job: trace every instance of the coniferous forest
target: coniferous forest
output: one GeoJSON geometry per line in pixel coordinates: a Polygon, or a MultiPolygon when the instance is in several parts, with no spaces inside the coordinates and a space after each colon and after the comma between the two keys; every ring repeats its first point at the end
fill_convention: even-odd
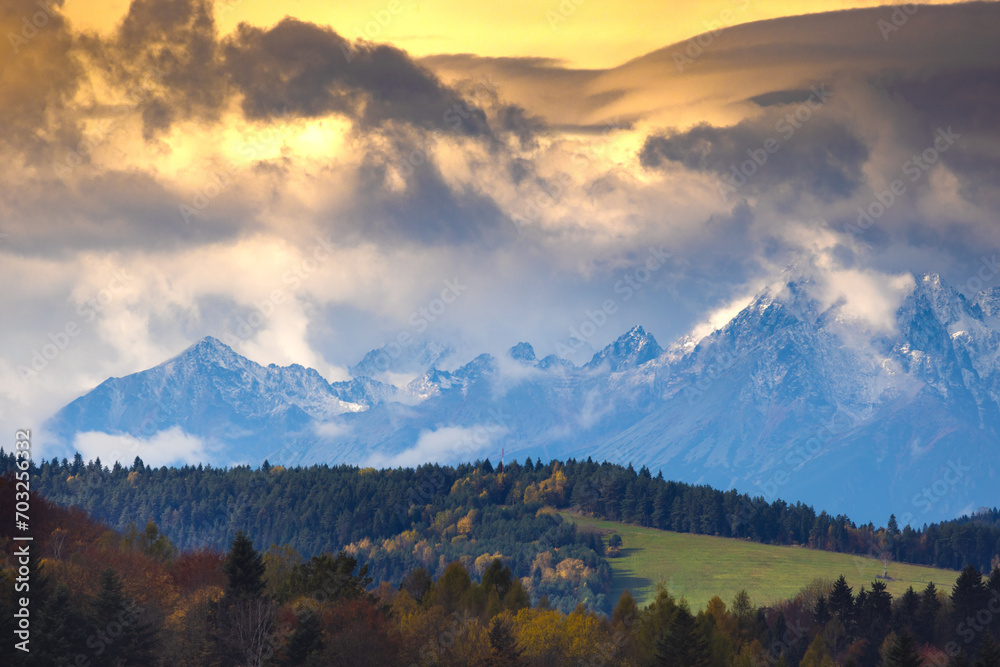
{"type": "MultiPolygon", "coordinates": [[[[486,461],[454,467],[426,465],[416,469],[375,470],[350,467],[150,468],[141,462],[110,468],[78,459],[44,462],[31,468],[35,541],[32,561],[33,649],[30,664],[155,665],[764,665],[996,665],[1000,635],[1000,568],[992,560],[1000,548],[997,510],[982,511],[961,520],[921,527],[860,525],[803,506],[668,481],[645,470],[584,461],[511,463],[501,469],[486,461]],[[658,528],[869,555],[889,550],[897,561],[965,568],[952,590],[909,590],[894,600],[881,580],[852,591],[844,579],[814,583],[780,605],[758,606],[744,593],[694,610],[662,589],[654,603],[640,609],[628,593],[610,600],[611,574],[601,537],[562,520],[557,508],[658,528]]],[[[9,526],[4,529],[3,633],[13,633],[15,561],[9,526]]],[[[4,453],[0,510],[12,515],[13,457],[4,453]]]]}

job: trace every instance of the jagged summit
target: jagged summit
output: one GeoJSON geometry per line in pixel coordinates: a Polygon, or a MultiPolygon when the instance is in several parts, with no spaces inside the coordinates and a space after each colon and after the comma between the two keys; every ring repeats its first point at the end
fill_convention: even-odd
{"type": "Polygon", "coordinates": [[[585,368],[596,369],[604,365],[614,372],[637,367],[660,356],[664,351],[657,343],[653,335],[646,332],[641,325],[637,325],[600,351],[595,354],[585,368]]]}
{"type": "MultiPolygon", "coordinates": [[[[313,368],[259,366],[209,336],[154,369],[107,381],[61,410],[46,426],[70,448],[77,433],[95,431],[143,438],[174,427],[205,442],[206,462],[338,463],[396,466],[421,461],[462,461],[491,456],[502,447],[514,457],[605,459],[660,470],[674,478],[811,503],[826,511],[881,521],[889,511],[921,522],[956,515],[995,491],[1000,462],[1000,289],[990,288],[969,299],[936,275],[903,276],[874,302],[891,326],[871,326],[853,316],[872,294],[839,290],[832,301],[822,284],[799,271],[759,291],[735,316],[689,345],[675,342],[668,355],[641,325],[622,334],[581,368],[552,354],[539,361],[531,345],[518,342],[506,354],[526,367],[522,370],[483,354],[452,370],[439,370],[433,361],[401,389],[366,376],[330,385],[313,368]],[[936,482],[950,463],[969,469],[925,510],[910,501],[936,482]]],[[[441,350],[412,348],[423,364],[441,350]]],[[[388,347],[365,357],[373,364],[388,347]]]]}
{"type": "Polygon", "coordinates": [[[224,365],[236,363],[241,365],[248,360],[238,354],[230,347],[213,336],[206,336],[190,346],[174,357],[160,365],[164,366],[178,361],[195,360],[224,365]]]}
{"type": "Polygon", "coordinates": [[[535,352],[532,346],[526,342],[521,342],[510,348],[508,352],[508,356],[515,360],[530,363],[536,360],[535,352]]]}

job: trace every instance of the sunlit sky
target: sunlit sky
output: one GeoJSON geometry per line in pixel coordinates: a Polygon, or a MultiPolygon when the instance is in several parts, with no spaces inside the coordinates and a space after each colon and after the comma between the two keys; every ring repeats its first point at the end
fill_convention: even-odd
{"type": "MultiPolygon", "coordinates": [[[[667,345],[690,332],[709,330],[790,264],[817,272],[817,290],[859,300],[852,311],[878,322],[884,315],[862,296],[910,271],[938,272],[968,293],[983,256],[1000,246],[999,7],[995,2],[898,7],[836,2],[446,2],[209,2],[205,0],[65,1],[63,12],[24,32],[40,8],[30,0],[0,0],[0,260],[0,421],[13,429],[27,420],[37,423],[106,378],[144,370],[211,334],[257,362],[313,366],[330,380],[345,379],[364,354],[408,332],[422,342],[443,341],[457,349],[451,364],[530,341],[540,356],[556,352],[594,306],[617,297],[619,309],[571,360],[578,363],[638,323],[667,345]],[[614,288],[652,249],[671,253],[671,260],[626,299],[614,288]],[[905,179],[905,194],[869,229],[853,234],[859,213],[897,179],[905,179]],[[441,316],[419,327],[415,315],[453,282],[468,286],[441,316]],[[934,160],[908,174],[911,158],[942,141],[934,160]],[[68,326],[76,332],[51,358],[39,355],[62,338],[68,326]]],[[[387,379],[401,382],[410,371],[403,357],[387,379]]]]}
{"type": "MultiPolygon", "coordinates": [[[[491,57],[540,57],[557,59],[574,68],[607,68],[718,27],[807,13],[882,6],[885,2],[807,1],[712,0],[699,2],[630,1],[624,4],[615,0],[514,0],[507,2],[471,2],[460,0],[429,2],[370,0],[342,3],[321,1],[221,0],[215,6],[216,21],[222,34],[231,33],[241,21],[260,26],[272,26],[287,15],[332,27],[346,38],[395,43],[415,57],[447,53],[468,53],[491,57]]],[[[78,27],[109,34],[126,13],[130,3],[125,0],[109,0],[99,3],[88,0],[66,0],[65,13],[78,27]]]]}

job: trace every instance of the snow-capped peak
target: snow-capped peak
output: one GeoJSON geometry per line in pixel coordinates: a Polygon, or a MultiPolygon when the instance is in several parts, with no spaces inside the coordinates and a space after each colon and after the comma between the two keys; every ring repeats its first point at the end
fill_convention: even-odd
{"type": "Polygon", "coordinates": [[[658,357],[663,353],[663,349],[659,346],[652,334],[647,333],[641,325],[637,325],[603,349],[596,353],[585,368],[596,369],[606,365],[614,372],[638,366],[658,357]]]}

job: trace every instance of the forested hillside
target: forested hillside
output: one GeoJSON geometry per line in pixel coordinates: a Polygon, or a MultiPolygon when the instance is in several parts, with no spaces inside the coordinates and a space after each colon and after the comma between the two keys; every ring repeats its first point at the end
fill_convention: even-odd
{"type": "MultiPolygon", "coordinates": [[[[373,470],[349,466],[294,468],[264,465],[260,469],[199,467],[151,468],[138,459],[128,468],[115,464],[112,468],[77,457],[75,461],[44,461],[33,467],[34,486],[53,502],[81,507],[119,530],[151,520],[181,548],[227,545],[237,529],[245,529],[256,542],[290,544],[306,555],[395,537],[414,530],[425,540],[432,533],[459,548],[467,538],[500,547],[504,532],[525,540],[516,525],[524,520],[536,537],[552,532],[549,542],[561,544],[568,537],[560,532],[558,519],[537,514],[540,507],[571,508],[605,519],[675,531],[748,539],[769,544],[790,544],[877,557],[885,550],[897,561],[959,569],[970,562],[985,571],[1000,550],[1000,510],[982,508],[970,517],[913,528],[898,526],[895,517],[887,517],[887,526],[855,525],[846,515],[833,516],[805,505],[664,480],[661,474],[653,478],[648,470],[590,461],[510,462],[501,473],[488,460],[454,467],[427,464],[414,469],[373,470]]],[[[0,473],[13,470],[14,456],[0,451],[0,473]]]]}

